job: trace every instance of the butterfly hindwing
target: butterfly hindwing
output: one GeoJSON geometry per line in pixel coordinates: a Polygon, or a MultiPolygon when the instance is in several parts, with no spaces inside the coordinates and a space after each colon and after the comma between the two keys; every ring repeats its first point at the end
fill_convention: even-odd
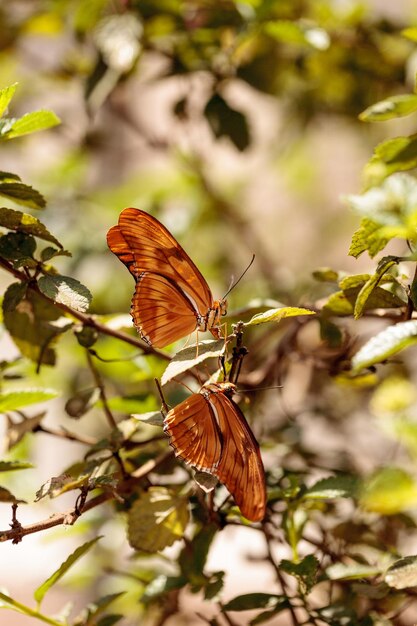
{"type": "Polygon", "coordinates": [[[212,473],[219,462],[222,450],[221,434],[216,420],[206,400],[201,394],[197,393],[192,395],[180,404],[169,411],[164,421],[164,430],[170,439],[170,443],[174,449],[177,456],[181,457],[187,463],[200,470],[212,473]]]}
{"type": "Polygon", "coordinates": [[[135,325],[146,342],[158,348],[163,347],[194,331],[196,327],[196,316],[193,307],[177,287],[163,276],[146,272],[139,277],[132,301],[131,312],[135,325]]]}

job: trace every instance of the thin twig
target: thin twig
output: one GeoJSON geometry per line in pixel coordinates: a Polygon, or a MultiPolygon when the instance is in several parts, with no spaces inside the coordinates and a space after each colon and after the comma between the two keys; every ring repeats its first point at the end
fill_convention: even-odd
{"type": "MultiPolygon", "coordinates": [[[[53,527],[73,522],[81,515],[90,510],[102,504],[115,498],[114,493],[110,491],[105,491],[83,504],[78,511],[76,507],[62,513],[57,513],[46,519],[24,527],[19,525],[9,530],[0,531],[0,542],[12,540],[21,540],[24,536],[46,530],[53,527]]],[[[120,493],[130,493],[141,480],[172,456],[174,452],[168,451],[149,461],[139,468],[125,481],[120,484],[120,493]]]]}
{"type": "Polygon", "coordinates": [[[33,432],[40,432],[68,440],[87,445],[94,445],[97,443],[97,439],[83,435],[76,434],[69,431],[63,430],[57,430],[44,426],[40,424],[33,429],[33,432]]]}
{"type": "Polygon", "coordinates": [[[106,394],[105,387],[100,374],[94,364],[93,359],[88,349],[86,352],[87,360],[89,367],[94,379],[96,386],[99,390],[100,396],[102,403],[104,412],[111,428],[113,429],[117,429],[117,423],[109,407],[106,394]]]}

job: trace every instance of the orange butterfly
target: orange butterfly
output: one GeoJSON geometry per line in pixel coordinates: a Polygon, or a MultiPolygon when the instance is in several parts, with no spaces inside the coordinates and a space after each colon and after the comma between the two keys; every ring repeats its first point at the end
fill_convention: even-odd
{"type": "Polygon", "coordinates": [[[227,302],[224,298],[220,300],[214,300],[208,284],[198,269],[177,241],[158,220],[145,212],[135,208],[125,208],[120,215],[119,223],[108,231],[107,240],[109,248],[128,268],[136,280],[136,287],[131,306],[131,314],[135,325],[144,341],[150,345],[161,348],[191,333],[196,329],[203,331],[209,330],[217,339],[221,337],[219,325],[220,317],[227,313],[227,302]]]}
{"type": "Polygon", "coordinates": [[[263,519],[266,511],[266,497],[265,474],[258,444],[239,407],[231,398],[236,388],[232,383],[205,384],[199,393],[195,393],[177,406],[169,411],[164,420],[164,432],[168,435],[176,456],[181,457],[184,461],[197,469],[214,475],[223,483],[234,498],[242,513],[247,519],[255,522],[263,519]]]}

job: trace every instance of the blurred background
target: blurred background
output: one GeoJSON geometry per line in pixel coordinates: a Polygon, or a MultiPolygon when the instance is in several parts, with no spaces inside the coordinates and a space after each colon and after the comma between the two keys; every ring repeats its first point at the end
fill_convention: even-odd
{"type": "MultiPolygon", "coordinates": [[[[383,98],[414,89],[417,58],[415,44],[400,33],[416,24],[417,10],[413,0],[359,2],[348,0],[131,0],[18,0],[0,2],[0,88],[19,82],[9,114],[15,117],[42,108],[53,110],[63,122],[57,128],[1,145],[0,170],[16,173],[46,196],[47,206],[40,218],[73,255],[56,260],[60,272],[78,278],[94,294],[90,311],[101,315],[128,314],[134,282],[106,245],[106,234],[124,207],[133,206],[149,211],[167,226],[202,271],[217,298],[256,254],[255,264],[229,298],[230,321],[279,304],[310,307],[329,294],[329,285],[315,281],[312,272],[322,266],[352,274],[370,270],[367,256],[357,261],[346,253],[359,220],[348,208],[343,196],[363,190],[362,170],[379,141],[413,129],[409,118],[372,125],[357,120],[362,110],[383,98]]],[[[263,333],[253,330],[247,340],[251,354],[246,361],[241,384],[256,386],[284,383],[282,392],[266,392],[246,401],[245,412],[264,448],[265,465],[272,474],[283,466],[299,471],[352,470],[369,473],[382,464],[392,444],[355,394],[328,381],[328,365],[339,353],[319,353],[325,367],[316,365],[320,341],[317,328],[310,324],[298,338],[297,348],[280,371],[285,326],[263,333]]],[[[211,604],[185,590],[177,599],[179,609],[162,619],[160,607],[143,608],[138,598],[146,585],[132,574],[139,566],[126,540],[123,517],[108,505],[83,516],[74,527],[30,536],[17,546],[2,544],[0,585],[28,604],[34,590],[89,532],[103,534],[99,552],[83,561],[44,602],[51,614],[74,602],[73,616],[93,595],[128,590],[121,609],[127,615],[123,624],[203,625],[210,618],[211,604]]],[[[206,568],[226,571],[224,600],[247,591],[276,589],[274,572],[265,559],[265,540],[251,529],[229,526],[216,537],[206,568]]],[[[103,437],[107,426],[98,409],[76,423],[63,410],[67,398],[83,389],[88,373],[82,348],[64,336],[56,368],[45,367],[36,375],[33,364],[19,363],[18,374],[30,376],[33,383],[58,389],[61,397],[48,405],[47,425],[64,426],[88,436],[103,437]]],[[[101,338],[97,350],[104,357],[122,360],[100,366],[120,415],[156,409],[159,402],[151,392],[152,376],[161,374],[165,365],[145,358],[132,348],[109,338],[101,338]]],[[[59,474],[85,452],[81,445],[43,435],[25,438],[10,454],[31,459],[37,468],[9,479],[15,494],[33,504],[33,487],[59,474]]],[[[21,521],[25,525],[72,506],[72,498],[63,497],[22,508],[21,521]]],[[[33,624],[35,620],[3,610],[0,621],[8,626],[33,624]]],[[[146,563],[147,572],[167,572],[171,551],[146,563]]],[[[1,340],[2,359],[10,360],[19,353],[6,334],[1,340]]],[[[0,504],[1,529],[10,524],[10,507],[0,504]]],[[[185,395],[171,387],[172,402],[185,395]]],[[[356,334],[367,333],[372,327],[357,325],[356,334]]],[[[11,281],[7,275],[0,275],[2,289],[11,281]]],[[[279,558],[290,558],[284,545],[279,558]]],[[[339,521],[351,514],[341,510],[339,521]]]]}

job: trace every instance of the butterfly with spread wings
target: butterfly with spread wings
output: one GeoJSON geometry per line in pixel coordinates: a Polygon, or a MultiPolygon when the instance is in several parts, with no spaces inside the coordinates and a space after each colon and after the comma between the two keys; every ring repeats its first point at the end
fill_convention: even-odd
{"type": "Polygon", "coordinates": [[[260,521],[264,518],[266,510],[266,497],[265,474],[258,444],[239,407],[231,398],[236,388],[233,383],[212,383],[203,386],[199,392],[192,395],[168,412],[164,420],[164,431],[168,436],[176,455],[193,467],[216,476],[221,483],[225,485],[239,507],[243,516],[252,521],[260,521]]]}
{"type": "Polygon", "coordinates": [[[214,300],[208,284],[196,266],[170,232],[155,218],[143,211],[135,208],[126,208],[121,212],[118,224],[108,231],[107,240],[109,248],[127,267],[135,279],[136,285],[131,307],[131,315],[142,339],[148,344],[158,348],[162,348],[190,334],[195,330],[211,332],[215,338],[221,338],[220,319],[227,311],[227,302],[224,298],[220,300],[214,300]]]}

